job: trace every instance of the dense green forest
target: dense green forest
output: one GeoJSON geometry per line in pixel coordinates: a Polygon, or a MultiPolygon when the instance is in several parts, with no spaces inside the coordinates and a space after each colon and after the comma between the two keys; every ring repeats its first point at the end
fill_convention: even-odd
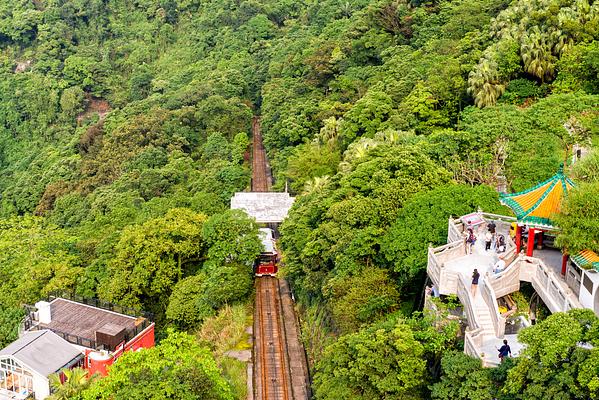
{"type": "Polygon", "coordinates": [[[261,115],[264,139],[279,190],[287,184],[298,200],[280,231],[286,266],[283,272],[297,293],[317,399],[599,399],[599,353],[575,345],[582,340],[599,346],[599,322],[594,315],[582,311],[553,315],[522,334],[527,355],[493,370],[481,369],[480,362],[461,354],[456,325],[436,326],[425,315],[413,314],[423,287],[427,245],[444,243],[448,216],[468,213],[479,207],[490,212],[508,212],[499,205],[496,185],[506,183],[508,190],[522,190],[554,174],[562,163],[579,184],[563,208],[560,243],[572,251],[588,248],[599,251],[599,86],[599,3],[590,0],[21,0],[0,0],[0,346],[14,339],[23,304],[30,304],[55,291],[65,290],[153,312],[162,341],[151,353],[126,355],[109,379],[93,382],[83,398],[165,398],[160,388],[173,384],[189,398],[228,399],[240,396],[226,367],[223,378],[204,341],[199,344],[189,335],[219,320],[224,305],[243,307],[252,295],[251,264],[260,250],[256,224],[243,214],[227,210],[231,194],[250,187],[249,152],[251,117],[261,115]],[[569,165],[574,143],[586,148],[588,155],[571,169],[569,165]],[[190,361],[183,366],[163,354],[176,354],[190,361]],[[177,368],[166,376],[156,371],[177,368]],[[125,384],[134,375],[136,385],[125,384]]]}

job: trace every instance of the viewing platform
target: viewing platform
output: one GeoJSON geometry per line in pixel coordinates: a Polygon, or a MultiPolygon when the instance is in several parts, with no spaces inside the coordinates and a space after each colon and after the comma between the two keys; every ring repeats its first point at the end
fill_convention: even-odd
{"type": "MultiPolygon", "coordinates": [[[[555,261],[561,261],[561,255],[558,250],[556,255],[547,250],[539,252],[540,258],[516,254],[516,246],[510,235],[510,228],[517,218],[479,212],[455,220],[450,218],[448,225],[448,244],[435,248],[429,247],[427,272],[439,295],[457,295],[464,308],[464,313],[468,321],[468,327],[465,333],[465,353],[482,359],[484,366],[497,366],[499,362],[497,347],[501,346],[503,339],[507,339],[514,356],[518,355],[523,346],[517,340],[517,334],[506,334],[506,313],[501,314],[497,300],[519,290],[521,282],[529,282],[551,312],[566,311],[573,308],[582,308],[578,296],[568,284],[555,261]],[[498,273],[493,273],[493,266],[499,258],[495,250],[485,250],[484,237],[487,225],[491,221],[495,222],[497,234],[502,234],[506,239],[506,250],[502,254],[507,267],[498,273]],[[478,239],[473,247],[471,255],[467,253],[464,231],[471,226],[478,239]],[[478,287],[473,297],[471,290],[472,273],[475,268],[480,272],[478,287]],[[545,264],[547,260],[551,261],[551,265],[545,264]]],[[[530,323],[525,318],[521,318],[523,327],[530,323]]]]}

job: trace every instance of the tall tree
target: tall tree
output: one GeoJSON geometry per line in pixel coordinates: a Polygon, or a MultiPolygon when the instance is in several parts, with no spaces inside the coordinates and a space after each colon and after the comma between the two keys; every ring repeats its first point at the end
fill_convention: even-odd
{"type": "Polygon", "coordinates": [[[168,336],[155,347],[135,352],[125,352],[110,369],[108,376],[95,382],[91,387],[83,392],[82,396],[83,400],[105,400],[120,399],[143,400],[161,400],[166,398],[176,400],[234,400],[229,384],[220,375],[220,371],[211,353],[208,349],[199,346],[194,336],[169,330],[168,336]]]}

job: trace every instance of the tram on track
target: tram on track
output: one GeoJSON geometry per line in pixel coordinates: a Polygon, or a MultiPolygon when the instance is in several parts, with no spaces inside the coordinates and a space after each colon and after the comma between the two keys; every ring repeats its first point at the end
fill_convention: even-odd
{"type": "Polygon", "coordinates": [[[260,228],[259,233],[264,250],[259,256],[254,265],[254,271],[256,276],[275,276],[278,271],[278,254],[275,243],[273,231],[269,228],[260,228]]]}

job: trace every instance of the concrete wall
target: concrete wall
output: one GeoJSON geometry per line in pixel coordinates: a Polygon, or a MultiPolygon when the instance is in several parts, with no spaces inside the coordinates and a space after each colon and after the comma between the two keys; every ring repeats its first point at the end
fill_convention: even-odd
{"type": "Polygon", "coordinates": [[[35,399],[44,399],[50,395],[49,380],[45,377],[34,372],[32,373],[33,377],[33,388],[35,395],[35,399]]]}

